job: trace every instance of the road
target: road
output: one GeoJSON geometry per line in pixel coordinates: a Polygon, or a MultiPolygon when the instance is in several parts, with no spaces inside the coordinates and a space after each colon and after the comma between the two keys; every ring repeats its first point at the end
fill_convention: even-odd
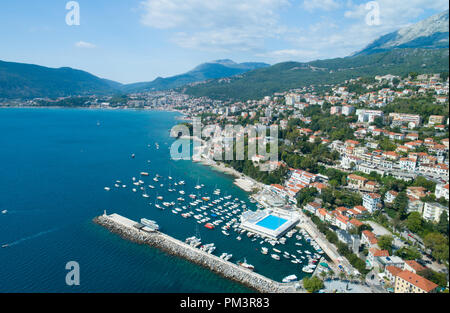
{"type": "Polygon", "coordinates": [[[301,220],[302,222],[298,225],[305,229],[310,235],[337,266],[340,264],[346,269],[348,273],[352,274],[356,272],[356,269],[349,263],[347,259],[341,256],[338,252],[335,246],[328,241],[323,234],[319,231],[314,223],[304,213],[300,211],[301,220]]]}

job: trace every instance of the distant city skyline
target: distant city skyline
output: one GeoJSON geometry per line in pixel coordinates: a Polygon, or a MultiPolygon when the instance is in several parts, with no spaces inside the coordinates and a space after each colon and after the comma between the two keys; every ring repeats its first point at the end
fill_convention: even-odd
{"type": "Polygon", "coordinates": [[[237,62],[262,62],[273,64],[285,61],[304,61],[347,56],[361,49],[378,37],[448,9],[448,2],[443,0],[373,1],[328,0],[124,0],[115,2],[104,0],[91,1],[85,0],[76,1],[80,7],[80,25],[68,26],[65,17],[71,11],[66,9],[67,0],[51,0],[31,1],[3,1],[0,5],[0,34],[4,42],[0,54],[0,60],[35,64],[51,67],[61,67],[66,66],[87,71],[100,77],[124,83],[150,81],[159,76],[166,77],[186,72],[201,63],[219,59],[231,59],[237,62]],[[379,7],[379,23],[368,23],[367,18],[379,7]]]}

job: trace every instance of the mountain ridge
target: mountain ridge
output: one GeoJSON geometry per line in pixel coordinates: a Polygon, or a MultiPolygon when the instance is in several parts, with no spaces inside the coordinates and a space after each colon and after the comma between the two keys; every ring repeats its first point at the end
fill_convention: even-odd
{"type": "Polygon", "coordinates": [[[432,49],[449,47],[449,10],[436,14],[409,26],[401,28],[398,30],[382,36],[378,38],[361,50],[351,55],[353,56],[364,55],[388,51],[393,49],[412,48],[423,48],[432,49]]]}

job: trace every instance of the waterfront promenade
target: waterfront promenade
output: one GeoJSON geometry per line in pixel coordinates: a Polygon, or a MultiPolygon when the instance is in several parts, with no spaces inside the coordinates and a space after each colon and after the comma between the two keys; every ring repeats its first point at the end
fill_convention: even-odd
{"type": "Polygon", "coordinates": [[[145,244],[162,250],[170,254],[178,256],[200,265],[222,276],[240,283],[258,291],[264,293],[281,293],[306,292],[303,290],[299,290],[294,287],[294,283],[280,283],[272,280],[260,274],[254,272],[193,247],[172,237],[160,232],[146,232],[134,227],[138,223],[122,216],[115,214],[107,215],[105,214],[95,218],[94,222],[104,227],[126,239],[141,244],[145,244]]]}
{"type": "Polygon", "coordinates": [[[313,222],[304,213],[300,211],[301,217],[301,223],[296,227],[300,227],[306,230],[309,234],[317,243],[328,256],[337,266],[341,265],[348,271],[352,274],[356,272],[356,269],[342,256],[338,252],[335,246],[330,243],[325,237],[317,228],[313,222]]]}

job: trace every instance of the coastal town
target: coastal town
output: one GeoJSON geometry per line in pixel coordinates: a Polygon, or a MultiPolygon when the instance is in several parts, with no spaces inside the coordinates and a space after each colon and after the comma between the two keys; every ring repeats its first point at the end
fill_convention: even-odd
{"type": "MultiPolygon", "coordinates": [[[[391,75],[377,76],[372,79],[352,79],[342,85],[328,86],[328,91],[319,92],[317,86],[277,94],[245,103],[228,103],[223,107],[205,99],[195,99],[193,107],[173,107],[189,117],[201,116],[207,124],[234,124],[267,128],[274,125],[279,127],[279,162],[265,160],[263,155],[254,155],[243,163],[222,161],[225,165],[245,174],[243,179],[252,182],[246,185],[248,192],[255,188],[257,198],[270,198],[268,206],[298,210],[306,229],[321,240],[324,249],[340,271],[339,277],[364,277],[373,290],[401,293],[434,292],[448,290],[448,203],[449,199],[448,140],[448,77],[437,74],[417,75],[413,73],[405,77],[391,75]],[[258,167],[268,169],[267,175],[257,171],[258,167]],[[202,107],[197,101],[206,101],[202,107]]],[[[229,142],[228,133],[212,136],[201,152],[203,158],[213,162],[214,151],[219,143],[229,142]]],[[[323,271],[322,278],[328,275],[323,271]]]]}
{"type": "MultiPolygon", "coordinates": [[[[311,86],[273,94],[260,99],[243,102],[224,101],[192,97],[178,90],[132,94],[120,97],[88,97],[29,100],[24,106],[57,105],[61,103],[82,101],[84,107],[113,109],[128,108],[148,110],[173,110],[183,114],[184,124],[191,127],[193,118],[200,118],[204,126],[242,125],[240,133],[233,135],[220,130],[207,138],[202,138],[202,144],[197,154],[204,163],[236,176],[236,185],[251,193],[251,197],[267,208],[282,212],[296,212],[300,221],[297,226],[307,231],[326,253],[328,267],[314,271],[311,291],[325,290],[324,281],[329,285],[332,280],[358,282],[372,292],[416,293],[448,292],[449,170],[449,130],[448,101],[449,81],[448,74],[411,74],[402,76],[389,75],[352,79],[338,85],[311,86]],[[217,147],[233,147],[233,136],[246,136],[250,127],[269,131],[270,127],[278,127],[278,161],[269,160],[262,154],[247,155],[247,160],[216,160],[217,147]]],[[[264,143],[268,145],[273,138],[264,137],[264,143]]]]}

